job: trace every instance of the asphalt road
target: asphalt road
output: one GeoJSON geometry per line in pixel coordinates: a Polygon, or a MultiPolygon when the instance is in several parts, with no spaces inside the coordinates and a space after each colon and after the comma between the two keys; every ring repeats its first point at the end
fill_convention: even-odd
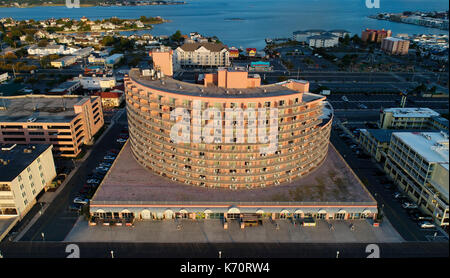
{"type": "MultiPolygon", "coordinates": [[[[339,258],[366,258],[374,252],[366,251],[367,246],[371,243],[255,243],[248,243],[121,243],[78,243],[80,258],[111,258],[111,250],[115,258],[180,258],[184,259],[193,258],[217,258],[220,250],[222,259],[233,258],[249,259],[254,258],[335,258],[339,250],[339,258]]],[[[438,257],[449,257],[448,242],[406,242],[404,243],[377,243],[380,258],[415,258],[438,257]]],[[[66,258],[71,252],[66,252],[66,247],[72,243],[54,242],[17,242],[0,244],[0,250],[4,258],[66,258]]]]}
{"type": "Polygon", "coordinates": [[[90,156],[83,163],[78,170],[68,182],[65,187],[53,201],[37,221],[24,235],[19,241],[62,241],[70,231],[78,218],[78,213],[69,211],[68,208],[72,201],[77,195],[79,191],[83,186],[87,177],[91,172],[103,159],[104,154],[110,149],[120,149],[120,145],[115,141],[123,128],[126,124],[126,113],[123,113],[116,123],[108,130],[106,135],[94,145],[90,156]],[[44,238],[41,237],[44,232],[44,238]]]}

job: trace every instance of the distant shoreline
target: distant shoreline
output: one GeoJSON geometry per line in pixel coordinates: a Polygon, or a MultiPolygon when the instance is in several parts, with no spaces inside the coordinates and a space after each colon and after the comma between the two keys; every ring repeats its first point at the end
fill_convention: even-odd
{"type": "MultiPolygon", "coordinates": [[[[134,7],[149,6],[153,6],[174,5],[184,5],[188,3],[184,2],[179,1],[181,2],[169,2],[162,4],[155,4],[135,5],[105,5],[85,4],[80,4],[80,8],[91,7],[134,7]]],[[[18,6],[12,6],[0,5],[0,8],[15,8],[24,9],[28,8],[45,7],[64,7],[67,5],[63,4],[42,4],[40,5],[34,5],[22,6],[16,7],[18,6]]]]}

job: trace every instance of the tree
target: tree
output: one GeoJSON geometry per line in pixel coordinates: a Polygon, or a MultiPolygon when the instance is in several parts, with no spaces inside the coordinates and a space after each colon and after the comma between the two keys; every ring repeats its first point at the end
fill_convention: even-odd
{"type": "Polygon", "coordinates": [[[38,43],[38,47],[46,47],[48,45],[48,41],[46,40],[40,40],[38,43]]]}
{"type": "Polygon", "coordinates": [[[178,30],[170,37],[172,41],[181,41],[182,39],[182,34],[180,30],[178,30]]]}
{"type": "Polygon", "coordinates": [[[102,43],[105,46],[109,46],[113,45],[116,41],[114,37],[110,36],[105,36],[104,38],[103,36],[102,43]]]}

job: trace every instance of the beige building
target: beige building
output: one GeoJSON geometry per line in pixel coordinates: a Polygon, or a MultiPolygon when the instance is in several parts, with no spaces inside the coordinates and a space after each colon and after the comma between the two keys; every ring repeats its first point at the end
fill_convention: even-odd
{"type": "Polygon", "coordinates": [[[0,143],[35,144],[53,144],[55,155],[60,156],[76,157],[81,151],[82,145],[91,143],[95,134],[100,130],[104,123],[100,97],[96,96],[87,97],[67,95],[61,96],[31,95],[26,95],[22,96],[0,97],[0,143]]]}
{"type": "Polygon", "coordinates": [[[444,226],[448,226],[449,222],[449,138],[447,133],[441,132],[393,132],[384,169],[394,179],[401,189],[409,195],[418,205],[420,209],[432,216],[436,224],[444,226]]]}
{"type": "Polygon", "coordinates": [[[381,43],[381,49],[386,52],[390,54],[397,55],[404,55],[408,54],[409,46],[409,42],[408,40],[400,39],[401,38],[387,37],[389,38],[384,38],[381,43]]]}
{"type": "Polygon", "coordinates": [[[360,132],[359,143],[363,149],[373,157],[378,162],[384,162],[386,158],[386,154],[389,147],[390,139],[393,132],[392,130],[380,129],[361,129],[360,132]]]}
{"type": "Polygon", "coordinates": [[[0,240],[4,237],[17,221],[23,218],[33,206],[36,202],[36,197],[54,178],[56,174],[51,145],[22,145],[11,144],[7,145],[1,145],[0,152],[0,240]]]}
{"type": "Polygon", "coordinates": [[[441,130],[448,131],[448,120],[441,117],[439,113],[431,109],[427,108],[389,108],[383,110],[380,115],[379,127],[383,129],[436,129],[441,130]]]}
{"type": "Polygon", "coordinates": [[[230,61],[228,47],[220,43],[211,43],[187,43],[179,47],[174,51],[174,55],[173,59],[175,64],[181,66],[213,66],[217,67],[230,66],[230,61]]]}

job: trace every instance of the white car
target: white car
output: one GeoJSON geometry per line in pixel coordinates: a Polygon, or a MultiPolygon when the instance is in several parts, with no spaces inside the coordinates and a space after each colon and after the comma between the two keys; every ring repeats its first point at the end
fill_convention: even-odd
{"type": "Polygon", "coordinates": [[[89,200],[89,199],[78,197],[76,197],[73,201],[73,203],[77,204],[81,204],[84,205],[88,204],[89,200]]]}
{"type": "Polygon", "coordinates": [[[104,167],[110,167],[113,165],[110,163],[102,162],[104,163],[100,163],[99,166],[104,167]]]}
{"type": "Polygon", "coordinates": [[[123,138],[120,138],[116,140],[116,142],[121,143],[125,143],[127,140],[123,138]]]}
{"type": "Polygon", "coordinates": [[[88,179],[86,183],[91,184],[96,184],[100,183],[100,180],[96,179],[88,179]]]}
{"type": "Polygon", "coordinates": [[[402,204],[402,207],[405,209],[415,209],[419,207],[415,204],[410,203],[406,202],[402,204]]]}
{"type": "Polygon", "coordinates": [[[434,228],[435,226],[436,225],[432,223],[427,221],[423,221],[425,222],[420,222],[419,224],[421,228],[434,228]]]}
{"type": "Polygon", "coordinates": [[[107,160],[115,160],[116,157],[115,156],[111,156],[107,155],[109,156],[104,156],[104,158],[102,159],[107,160]]]}

